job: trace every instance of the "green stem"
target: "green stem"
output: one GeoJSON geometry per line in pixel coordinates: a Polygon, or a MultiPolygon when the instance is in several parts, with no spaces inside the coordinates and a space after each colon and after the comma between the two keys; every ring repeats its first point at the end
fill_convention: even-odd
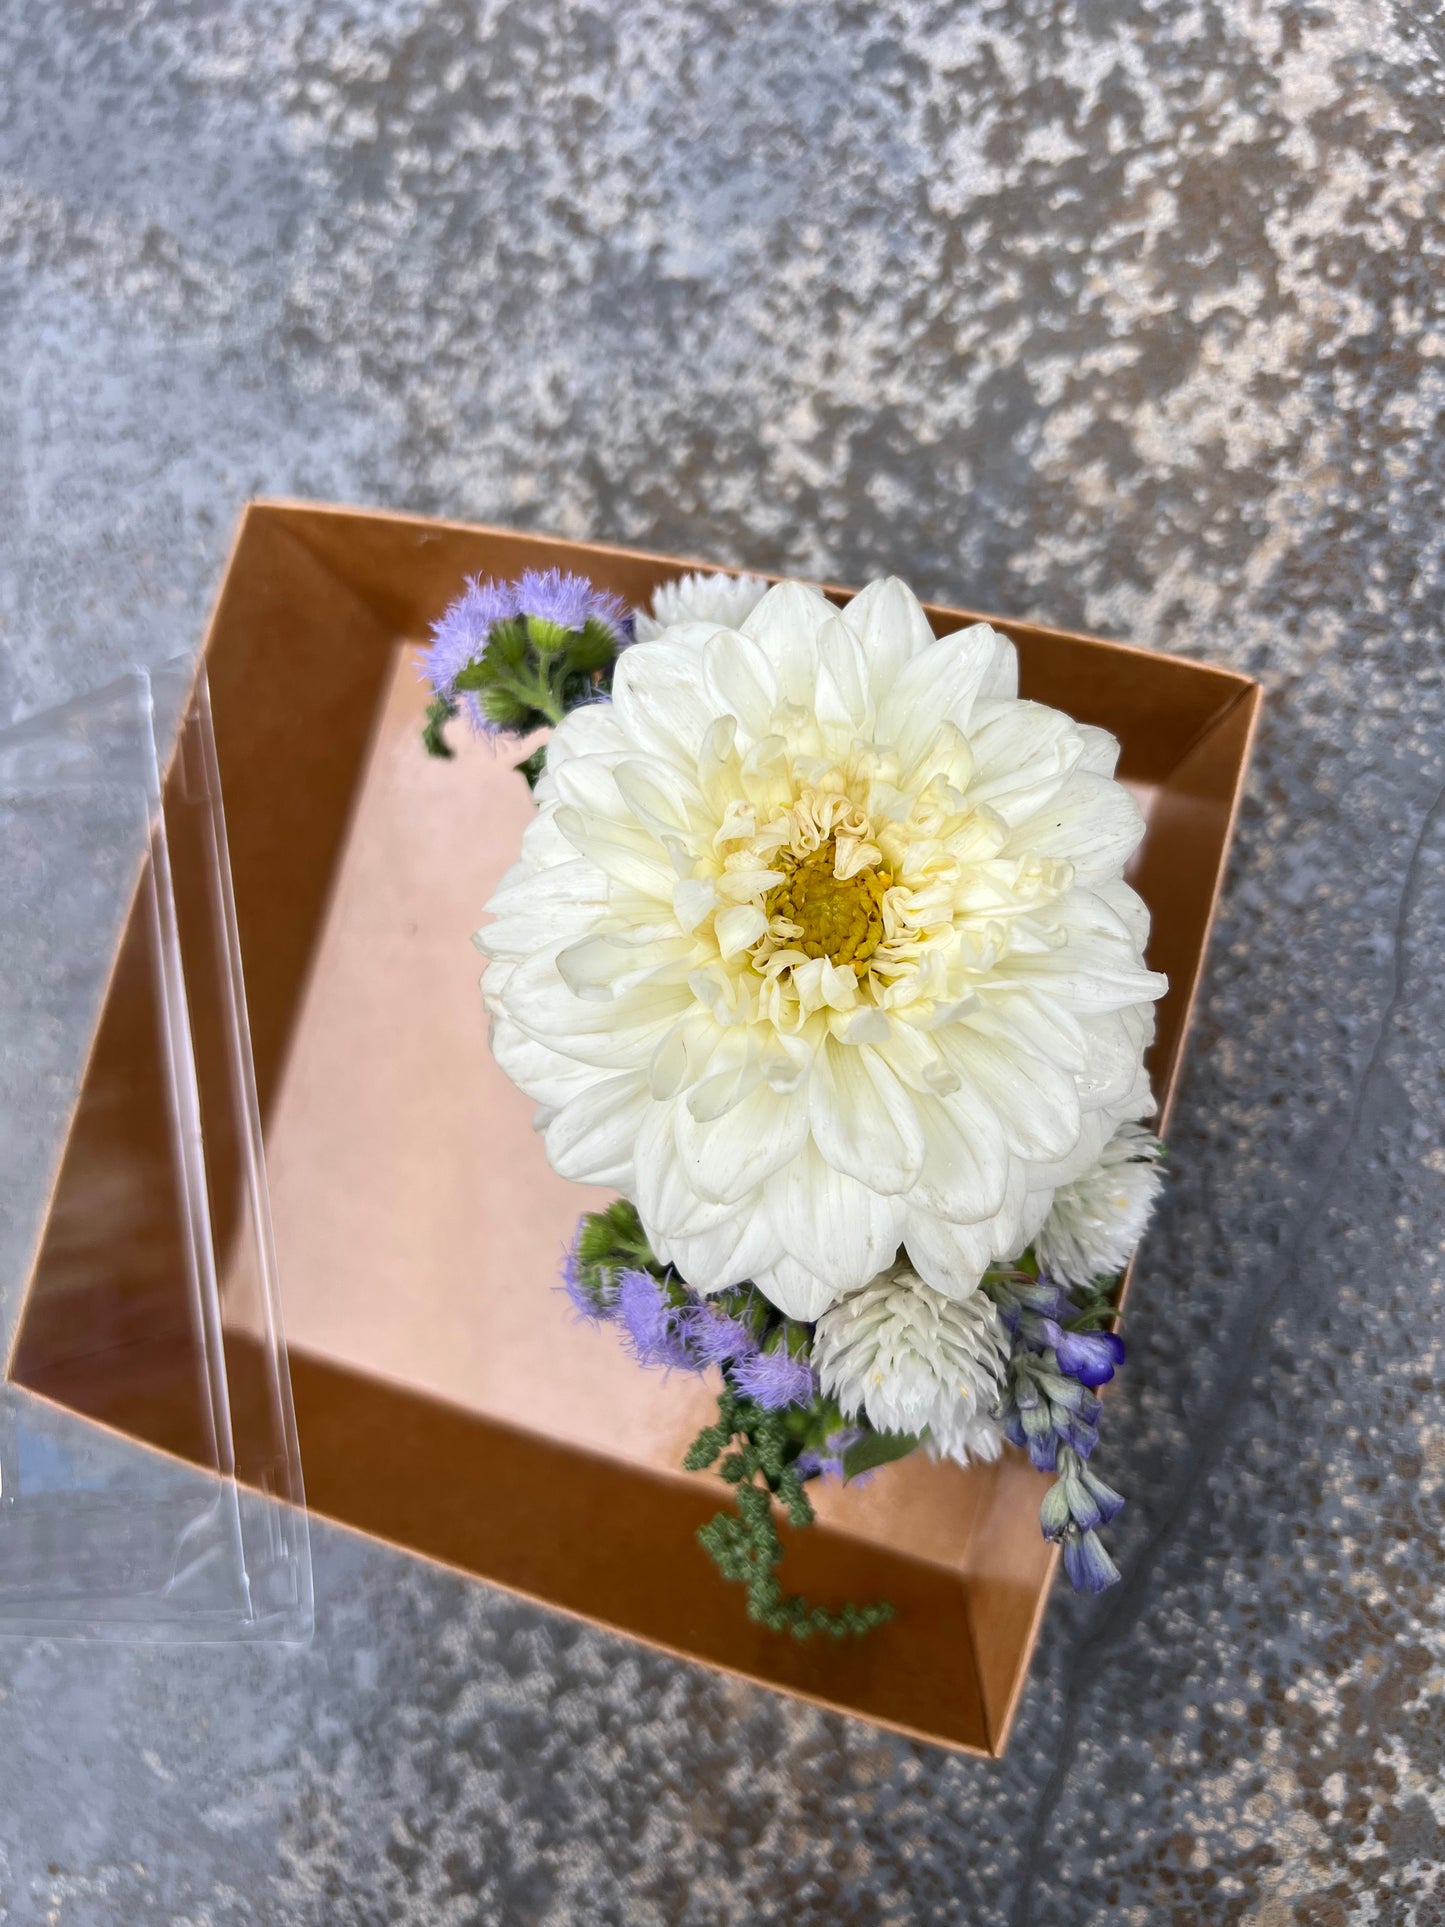
{"type": "Polygon", "coordinates": [[[548,680],[540,675],[529,678],[504,674],[497,677],[499,684],[509,689],[521,702],[543,714],[554,728],[561,721],[564,711],[561,699],[548,680]]]}

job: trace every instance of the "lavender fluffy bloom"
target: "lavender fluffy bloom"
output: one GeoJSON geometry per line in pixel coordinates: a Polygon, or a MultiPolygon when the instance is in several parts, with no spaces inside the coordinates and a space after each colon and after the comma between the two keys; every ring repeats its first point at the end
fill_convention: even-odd
{"type": "MultiPolygon", "coordinates": [[[[842,1479],[844,1475],[844,1454],[865,1435],[861,1427],[844,1427],[829,1434],[822,1448],[806,1447],[795,1460],[795,1469],[800,1479],[805,1480],[819,1476],[842,1479]]],[[[860,1485],[872,1477],[873,1473],[865,1473],[858,1476],[852,1483],[860,1485]]]]}
{"type": "Polygon", "coordinates": [[[514,588],[514,612],[552,622],[561,628],[573,632],[580,631],[589,619],[598,622],[610,630],[618,641],[622,640],[628,616],[626,605],[613,594],[598,589],[585,577],[553,568],[545,571],[529,570],[524,572],[514,588]]]}
{"type": "Polygon", "coordinates": [[[575,1242],[565,1255],[561,1270],[562,1287],[579,1318],[585,1323],[596,1326],[610,1321],[615,1314],[616,1286],[604,1283],[599,1295],[594,1295],[585,1285],[575,1242]]]}
{"type": "Polygon", "coordinates": [[[736,1389],[766,1408],[776,1410],[792,1405],[807,1405],[816,1392],[816,1381],[812,1368],[805,1359],[794,1357],[784,1349],[768,1352],[758,1352],[734,1367],[731,1374],[736,1389]]]}
{"type": "Polygon", "coordinates": [[[634,1357],[643,1365],[660,1365],[667,1369],[702,1370],[702,1365],[689,1346],[688,1335],[691,1307],[674,1307],[665,1289],[649,1271],[627,1268],[619,1271],[616,1297],[617,1315],[625,1328],[634,1357]]]}
{"type": "Polygon", "coordinates": [[[687,1334],[692,1351],[702,1365],[719,1365],[748,1358],[756,1349],[756,1339],[747,1325],[729,1314],[706,1304],[700,1304],[693,1310],[687,1326],[687,1334]]]}
{"type": "MultiPolygon", "coordinates": [[[[432,643],[422,656],[421,674],[440,698],[453,699],[456,676],[484,653],[493,625],[517,614],[516,590],[513,584],[470,578],[463,592],[432,627],[432,643]]],[[[494,733],[473,695],[469,695],[466,706],[476,726],[489,733],[494,733]]]]}

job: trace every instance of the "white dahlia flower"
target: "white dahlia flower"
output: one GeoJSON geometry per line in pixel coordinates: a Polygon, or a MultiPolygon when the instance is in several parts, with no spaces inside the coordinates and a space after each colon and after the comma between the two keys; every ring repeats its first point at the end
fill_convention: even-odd
{"type": "Polygon", "coordinates": [[[1148,913],[1121,875],[1143,829],[1136,803],[1111,777],[1118,746],[1104,733],[1017,697],[1014,647],[983,623],[936,642],[919,603],[900,581],[876,581],[841,612],[816,591],[790,582],[773,588],[738,628],[683,621],[618,658],[612,699],[568,712],[553,734],[520,858],[492,898],[484,986],[497,1062],[536,1102],[549,1160],[564,1177],[617,1189],[634,1201],[656,1253],[704,1293],[751,1278],[786,1314],[808,1320],[894,1262],[899,1249],[937,1291],[964,1298],[991,1260],[1019,1253],[1040,1227],[1056,1188],[1090,1167],[1119,1122],[1152,1108],[1141,1060],[1164,981],[1142,965],[1148,913]]]}
{"type": "Polygon", "coordinates": [[[1122,1123],[1090,1170],[1056,1189],[1050,1210],[1035,1240],[1035,1252],[1042,1270],[1056,1282],[1081,1285],[1122,1271],[1143,1234],[1163,1186],[1158,1161],[1163,1148],[1158,1138],[1133,1122],[1122,1123]]]}
{"type": "Polygon", "coordinates": [[[936,1292],[909,1267],[900,1263],[827,1309],[816,1324],[812,1354],[822,1391],[835,1398],[847,1418],[863,1414],[879,1430],[912,1433],[928,1430],[934,1456],[955,1458],[961,1463],[998,1457],[1003,1436],[992,1416],[999,1400],[1010,1343],[1008,1331],[991,1300],[980,1290],[961,1300],[936,1292]]]}
{"type": "Polygon", "coordinates": [[[767,592],[768,584],[757,576],[694,572],[660,586],[653,595],[650,613],[637,611],[634,618],[635,637],[638,642],[656,640],[670,624],[701,619],[735,629],[742,625],[767,592]]]}

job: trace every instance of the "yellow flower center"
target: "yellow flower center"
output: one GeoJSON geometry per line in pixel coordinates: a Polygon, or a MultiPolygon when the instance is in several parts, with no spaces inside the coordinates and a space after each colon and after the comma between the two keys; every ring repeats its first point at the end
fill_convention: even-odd
{"type": "Polygon", "coordinates": [[[888,872],[865,866],[846,878],[836,876],[836,841],[831,835],[813,851],[801,856],[785,848],[772,859],[774,868],[786,872],[785,881],[770,890],[763,905],[770,921],[780,919],[791,928],[786,933],[790,948],[801,949],[808,958],[828,958],[836,967],[851,967],[860,978],[884,935],[881,903],[892,882],[888,872]]]}

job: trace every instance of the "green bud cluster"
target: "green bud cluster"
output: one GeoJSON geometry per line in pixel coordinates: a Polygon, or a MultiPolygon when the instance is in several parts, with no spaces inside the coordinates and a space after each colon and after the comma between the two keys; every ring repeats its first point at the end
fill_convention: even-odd
{"type": "MultiPolygon", "coordinates": [[[[570,630],[546,617],[519,615],[494,622],[482,652],[453,678],[450,698],[438,697],[429,708],[422,740],[429,753],[447,758],[453,754],[442,733],[446,723],[455,715],[457,695],[473,694],[484,718],[498,730],[519,737],[558,723],[566,712],[609,688],[617,647],[616,633],[609,625],[590,617],[580,630],[570,630]]],[[[518,766],[533,787],[544,763],[541,750],[518,766]]]]}
{"type": "MultiPolygon", "coordinates": [[[[739,1392],[724,1372],[716,1421],[702,1430],[684,1457],[685,1470],[703,1471],[714,1465],[735,1494],[737,1513],[722,1511],[699,1530],[699,1540],[723,1576],[746,1587],[748,1612],[757,1624],[804,1639],[819,1633],[839,1638],[868,1631],[892,1617],[892,1605],[843,1606],[833,1612],[784,1593],[777,1576],[784,1550],[775,1519],[776,1506],[796,1528],[810,1524],[815,1516],[803,1485],[808,1469],[801,1456],[809,1452],[814,1468],[832,1437],[848,1425],[834,1400],[817,1393],[809,1403],[774,1410],[739,1392]]],[[[602,1211],[584,1215],[567,1262],[567,1278],[574,1301],[586,1313],[604,1321],[614,1316],[622,1273],[648,1272],[683,1322],[702,1313],[699,1302],[673,1270],[656,1260],[634,1205],[619,1199],[602,1211]]],[[[744,1328],[748,1347],[805,1356],[811,1345],[811,1327],[785,1317],[751,1284],[743,1284],[710,1297],[707,1310],[744,1328]]],[[[852,1425],[856,1438],[843,1462],[848,1476],[901,1455],[919,1442],[852,1425]]]]}
{"type": "Polygon", "coordinates": [[[616,1288],[618,1273],[625,1269],[649,1270],[662,1282],[668,1274],[655,1258],[635,1207],[628,1200],[618,1199],[602,1211],[583,1215],[571,1256],[578,1290],[600,1311],[604,1310],[616,1288]]]}
{"type": "MultiPolygon", "coordinates": [[[[719,1418],[699,1433],[684,1458],[684,1469],[700,1472],[720,1460],[719,1475],[735,1489],[737,1513],[720,1512],[697,1532],[699,1540],[725,1579],[746,1586],[748,1617],[772,1631],[788,1632],[801,1641],[820,1633],[838,1639],[871,1631],[894,1617],[894,1608],[887,1600],[860,1606],[849,1603],[833,1610],[807,1604],[800,1596],[784,1593],[777,1574],[784,1552],[774,1510],[778,1506],[795,1528],[811,1525],[815,1515],[795,1465],[801,1445],[792,1411],[772,1412],[726,1388],[719,1397],[719,1418]]],[[[836,1406],[832,1420],[817,1414],[813,1427],[837,1425],[836,1406]]]]}

